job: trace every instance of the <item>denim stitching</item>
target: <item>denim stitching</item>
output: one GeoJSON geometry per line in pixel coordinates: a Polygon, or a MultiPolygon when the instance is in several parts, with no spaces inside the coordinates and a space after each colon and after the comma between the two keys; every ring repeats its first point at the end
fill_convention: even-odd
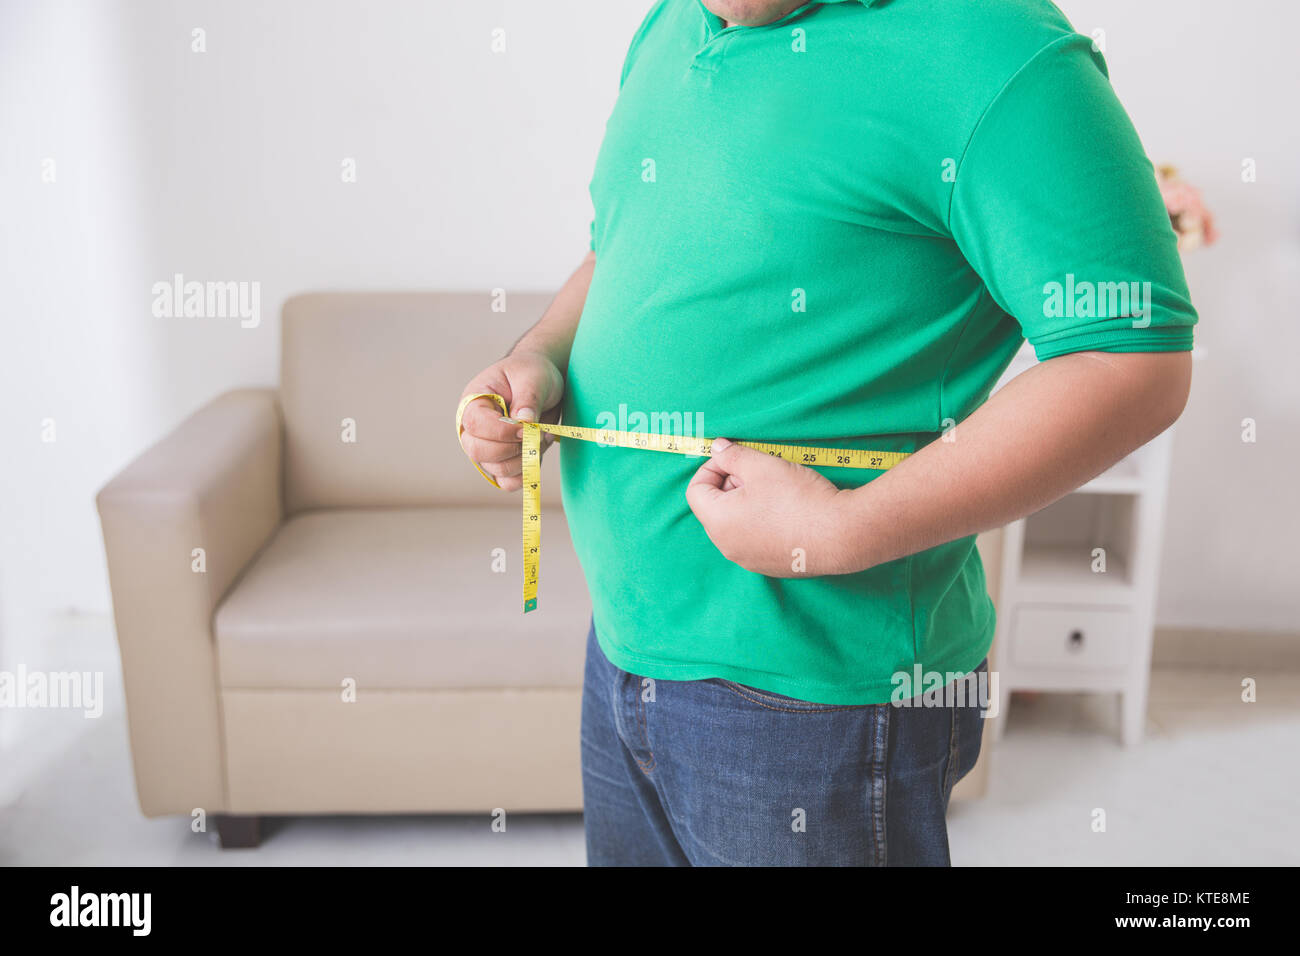
{"type": "Polygon", "coordinates": [[[950,708],[950,731],[947,766],[945,770],[945,801],[950,794],[955,784],[954,774],[957,764],[958,739],[957,722],[958,709],[955,705],[950,708]]]}
{"type": "Polygon", "coordinates": [[[806,707],[779,706],[787,703],[731,681],[719,678],[715,680],[716,684],[742,698],[767,709],[786,713],[807,714],[818,714],[850,710],[859,710],[881,705],[866,704],[856,705],[826,705],[808,702],[806,707]]]}
{"type": "Polygon", "coordinates": [[[649,775],[654,768],[656,763],[652,749],[649,744],[645,710],[645,703],[640,692],[641,682],[636,675],[629,675],[632,679],[631,683],[636,702],[637,720],[644,748],[649,757],[648,762],[644,762],[638,757],[634,756],[638,765],[645,775],[649,775]]]}
{"type": "Polygon", "coordinates": [[[891,716],[889,706],[876,706],[873,716],[875,724],[872,745],[873,749],[870,774],[872,839],[873,845],[873,864],[877,866],[887,866],[887,844],[886,809],[888,764],[888,733],[891,716]]]}

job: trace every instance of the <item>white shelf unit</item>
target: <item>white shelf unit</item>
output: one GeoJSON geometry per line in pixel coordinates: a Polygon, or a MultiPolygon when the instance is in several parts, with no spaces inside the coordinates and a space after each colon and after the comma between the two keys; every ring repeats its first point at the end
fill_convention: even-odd
{"type": "MultiPolygon", "coordinates": [[[[1141,741],[1146,713],[1154,616],[1173,433],[1170,429],[1067,497],[1004,528],[994,661],[998,676],[1000,717],[991,729],[999,737],[1005,724],[1012,691],[1083,692],[1118,694],[1122,743],[1129,746],[1141,741]]],[[[1034,363],[1032,353],[1021,353],[1003,378],[1002,384],[1034,363]]]]}

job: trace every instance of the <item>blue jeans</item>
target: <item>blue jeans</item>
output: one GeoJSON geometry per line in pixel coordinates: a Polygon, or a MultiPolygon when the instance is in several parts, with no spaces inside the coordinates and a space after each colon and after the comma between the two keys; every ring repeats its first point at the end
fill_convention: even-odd
{"type": "Polygon", "coordinates": [[[690,865],[950,865],[945,816],[952,785],[975,764],[980,748],[983,721],[978,702],[954,706],[830,705],[805,702],[721,679],[688,681],[648,680],[615,667],[600,650],[593,628],[588,635],[581,732],[586,844],[589,865],[685,866],[690,865]]]}

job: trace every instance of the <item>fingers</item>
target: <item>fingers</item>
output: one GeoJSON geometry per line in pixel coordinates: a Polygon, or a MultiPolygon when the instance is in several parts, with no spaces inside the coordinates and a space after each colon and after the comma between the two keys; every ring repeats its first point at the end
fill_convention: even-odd
{"type": "Polygon", "coordinates": [[[499,407],[491,400],[484,398],[472,402],[465,408],[461,421],[464,433],[476,439],[504,443],[518,443],[519,426],[499,421],[502,416],[499,407]]]}
{"type": "Polygon", "coordinates": [[[499,477],[497,481],[500,489],[507,492],[519,491],[522,486],[522,478],[518,476],[499,477]]]}
{"type": "Polygon", "coordinates": [[[726,493],[738,487],[733,480],[733,476],[728,472],[719,458],[720,452],[729,446],[736,447],[725,439],[715,439],[713,443],[713,457],[705,460],[697,470],[687,487],[686,494],[688,505],[697,515],[709,512],[726,493]]]}
{"type": "Polygon", "coordinates": [[[470,402],[465,408],[461,420],[462,433],[460,437],[461,447],[469,458],[481,464],[504,462],[520,454],[519,426],[502,422],[500,409],[492,400],[484,398],[470,402]]]}
{"type": "Polygon", "coordinates": [[[479,462],[484,470],[499,480],[508,477],[516,477],[522,474],[522,455],[517,455],[513,458],[497,462],[479,462]]]}
{"type": "Polygon", "coordinates": [[[783,459],[725,439],[714,439],[711,462],[722,473],[732,476],[735,487],[742,487],[748,477],[756,479],[766,474],[776,474],[792,468],[800,467],[783,459]]]}
{"type": "Polygon", "coordinates": [[[509,442],[490,441],[474,437],[467,431],[460,436],[461,447],[469,458],[480,463],[502,462],[519,455],[521,446],[519,441],[509,442]]]}
{"type": "MultiPolygon", "coordinates": [[[[479,463],[506,490],[516,490],[520,485],[501,480],[518,477],[522,472],[521,441],[521,426],[501,422],[500,409],[489,400],[471,402],[466,408],[461,421],[463,431],[460,437],[461,447],[469,458],[479,463]]],[[[541,446],[544,452],[554,441],[553,435],[543,434],[541,446]]]]}
{"type": "MultiPolygon", "coordinates": [[[[563,375],[549,357],[539,352],[522,352],[509,356],[480,373],[466,389],[464,395],[497,395],[504,401],[508,416],[523,421],[558,422],[564,385],[563,375]]],[[[459,442],[466,455],[501,488],[508,491],[518,490],[522,485],[522,426],[501,421],[503,409],[490,398],[482,397],[469,402],[461,409],[459,442]]],[[[543,452],[553,439],[545,434],[542,438],[543,452]]]]}
{"type": "Polygon", "coordinates": [[[722,438],[716,438],[712,444],[712,456],[701,465],[687,487],[687,501],[692,510],[701,517],[710,513],[723,501],[728,493],[742,489],[748,480],[760,480],[765,476],[800,467],[784,460],[722,438]]]}
{"type": "Polygon", "coordinates": [[[522,454],[518,457],[509,459],[504,462],[480,462],[482,469],[497,480],[497,485],[505,492],[515,492],[524,486],[524,480],[521,476],[524,472],[524,459],[522,454]]]}
{"type": "MultiPolygon", "coordinates": [[[[510,492],[518,490],[522,487],[523,458],[519,452],[520,444],[516,442],[513,446],[515,453],[514,457],[502,461],[486,462],[480,462],[481,467],[496,479],[500,489],[510,492]]],[[[549,436],[543,435],[543,453],[548,444],[549,436]]]]}
{"type": "Polygon", "coordinates": [[[698,490],[702,493],[711,488],[721,491],[726,480],[729,476],[727,471],[712,457],[704,461],[698,469],[688,485],[688,492],[697,486],[702,486],[698,490]]]}
{"type": "Polygon", "coordinates": [[[525,398],[518,401],[511,406],[510,417],[521,421],[534,422],[538,420],[536,409],[537,401],[532,398],[525,398]]]}
{"type": "MultiPolygon", "coordinates": [[[[564,384],[562,375],[549,359],[540,359],[535,355],[523,355],[507,359],[502,365],[502,371],[509,383],[510,393],[501,392],[507,399],[511,417],[523,421],[536,421],[547,420],[547,413],[552,412],[558,417],[558,406],[563,392],[564,384]]],[[[554,421],[556,416],[548,419],[554,421]]]]}

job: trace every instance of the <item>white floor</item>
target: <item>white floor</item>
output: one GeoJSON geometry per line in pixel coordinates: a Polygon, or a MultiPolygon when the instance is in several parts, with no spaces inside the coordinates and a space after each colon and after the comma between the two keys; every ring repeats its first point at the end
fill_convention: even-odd
{"type": "MultiPolygon", "coordinates": [[[[989,794],[980,800],[954,804],[949,818],[954,863],[960,865],[1300,864],[1300,765],[1294,760],[1300,731],[1300,675],[1164,669],[1153,674],[1147,741],[1128,751],[1117,744],[1116,707],[1106,698],[1051,695],[1013,699],[1007,734],[994,753],[989,794]],[[1258,679],[1258,703],[1241,702],[1241,677],[1258,679]],[[1097,809],[1105,812],[1105,832],[1094,831],[1097,809]]],[[[260,849],[221,852],[211,834],[191,832],[188,818],[147,820],[139,814],[132,785],[124,715],[118,709],[92,721],[69,711],[22,712],[19,744],[0,756],[0,865],[580,865],[585,861],[580,816],[509,817],[505,833],[492,832],[490,817],[296,817],[272,822],[260,849]]],[[[74,619],[62,631],[53,657],[104,668],[106,698],[120,701],[120,681],[110,624],[104,619],[74,619]]]]}

